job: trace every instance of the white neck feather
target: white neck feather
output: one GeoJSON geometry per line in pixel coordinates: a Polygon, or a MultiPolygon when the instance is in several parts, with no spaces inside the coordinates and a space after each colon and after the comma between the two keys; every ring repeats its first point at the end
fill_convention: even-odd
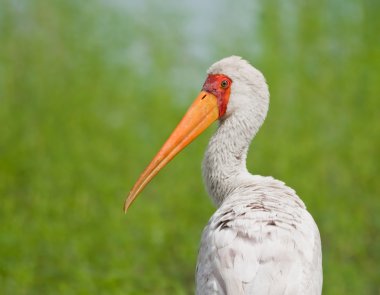
{"type": "Polygon", "coordinates": [[[251,176],[247,170],[246,165],[246,161],[249,145],[262,124],[265,118],[267,110],[267,104],[261,106],[259,104],[247,108],[238,110],[229,116],[220,120],[218,129],[212,137],[208,145],[203,162],[203,178],[208,192],[216,206],[220,206],[226,197],[246,183],[251,176]]]}
{"type": "Polygon", "coordinates": [[[203,177],[207,190],[216,206],[220,206],[225,199],[237,189],[246,187],[248,183],[252,183],[252,175],[247,171],[246,164],[246,159],[250,143],[261,126],[265,119],[269,105],[269,91],[263,75],[246,61],[236,56],[232,56],[221,60],[212,65],[208,71],[208,74],[223,74],[229,77],[232,81],[231,91],[225,115],[219,121],[219,127],[211,139],[208,146],[203,162],[203,177]]]}

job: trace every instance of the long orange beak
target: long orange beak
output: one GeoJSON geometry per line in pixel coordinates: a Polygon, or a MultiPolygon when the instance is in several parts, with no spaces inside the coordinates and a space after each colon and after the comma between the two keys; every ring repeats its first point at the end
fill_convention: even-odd
{"type": "Polygon", "coordinates": [[[201,91],[200,93],[170,136],[148,166],[142,173],[130,192],[125,202],[124,211],[126,212],[138,195],[160,170],[182,150],[204,131],[209,125],[218,119],[219,115],[218,103],[216,96],[205,91],[201,91]]]}

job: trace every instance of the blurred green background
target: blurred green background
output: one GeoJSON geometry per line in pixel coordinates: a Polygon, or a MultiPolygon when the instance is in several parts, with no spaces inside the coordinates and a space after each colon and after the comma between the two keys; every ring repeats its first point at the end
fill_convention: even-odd
{"type": "Polygon", "coordinates": [[[250,151],[248,166],[254,174],[273,175],[293,187],[304,200],[319,226],[323,244],[324,294],[380,294],[380,190],[379,179],[380,125],[378,112],[380,107],[380,2],[376,0],[268,1],[153,1],[0,0],[0,294],[192,294],[194,290],[194,270],[201,231],[214,210],[202,184],[200,165],[205,148],[213,127],[188,148],[153,181],[126,215],[122,211],[124,198],[136,179],[177,123],[201,87],[208,67],[220,58],[234,54],[242,56],[263,71],[270,86],[271,102],[269,114],[250,151]]]}

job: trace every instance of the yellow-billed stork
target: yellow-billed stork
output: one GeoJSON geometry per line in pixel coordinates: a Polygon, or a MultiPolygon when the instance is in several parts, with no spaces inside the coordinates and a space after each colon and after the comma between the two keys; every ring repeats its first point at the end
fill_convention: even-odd
{"type": "Polygon", "coordinates": [[[174,131],[134,185],[125,203],[125,212],[150,180],[178,153],[193,140],[213,122],[219,119],[219,126],[209,143],[203,162],[203,177],[208,192],[218,209],[211,218],[203,231],[196,269],[196,291],[198,295],[213,294],[272,294],[307,295],[321,294],[322,286],[322,260],[320,236],[317,226],[302,201],[293,190],[282,182],[273,178],[250,174],[246,167],[246,158],[250,143],[265,119],[269,104],[269,91],[263,75],[246,61],[235,55],[218,61],[209,68],[207,78],[200,93],[174,131]]]}

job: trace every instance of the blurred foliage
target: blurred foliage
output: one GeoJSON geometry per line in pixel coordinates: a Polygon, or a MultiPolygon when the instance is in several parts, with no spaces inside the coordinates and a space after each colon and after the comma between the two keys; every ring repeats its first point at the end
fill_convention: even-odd
{"type": "Polygon", "coordinates": [[[188,148],[153,181],[126,216],[122,212],[124,197],[141,171],[169,134],[201,87],[207,67],[220,58],[233,54],[242,55],[265,73],[271,91],[271,107],[267,121],[254,142],[247,164],[253,173],[274,176],[294,187],[305,202],[319,225],[323,244],[324,294],[380,294],[380,202],[379,175],[380,128],[379,115],[380,71],[379,20],[380,2],[375,0],[291,1],[208,1],[166,2],[148,1],[0,0],[0,294],[190,294],[194,292],[194,271],[199,239],[203,227],[214,210],[204,191],[200,174],[200,163],[211,129],[188,148]]]}

